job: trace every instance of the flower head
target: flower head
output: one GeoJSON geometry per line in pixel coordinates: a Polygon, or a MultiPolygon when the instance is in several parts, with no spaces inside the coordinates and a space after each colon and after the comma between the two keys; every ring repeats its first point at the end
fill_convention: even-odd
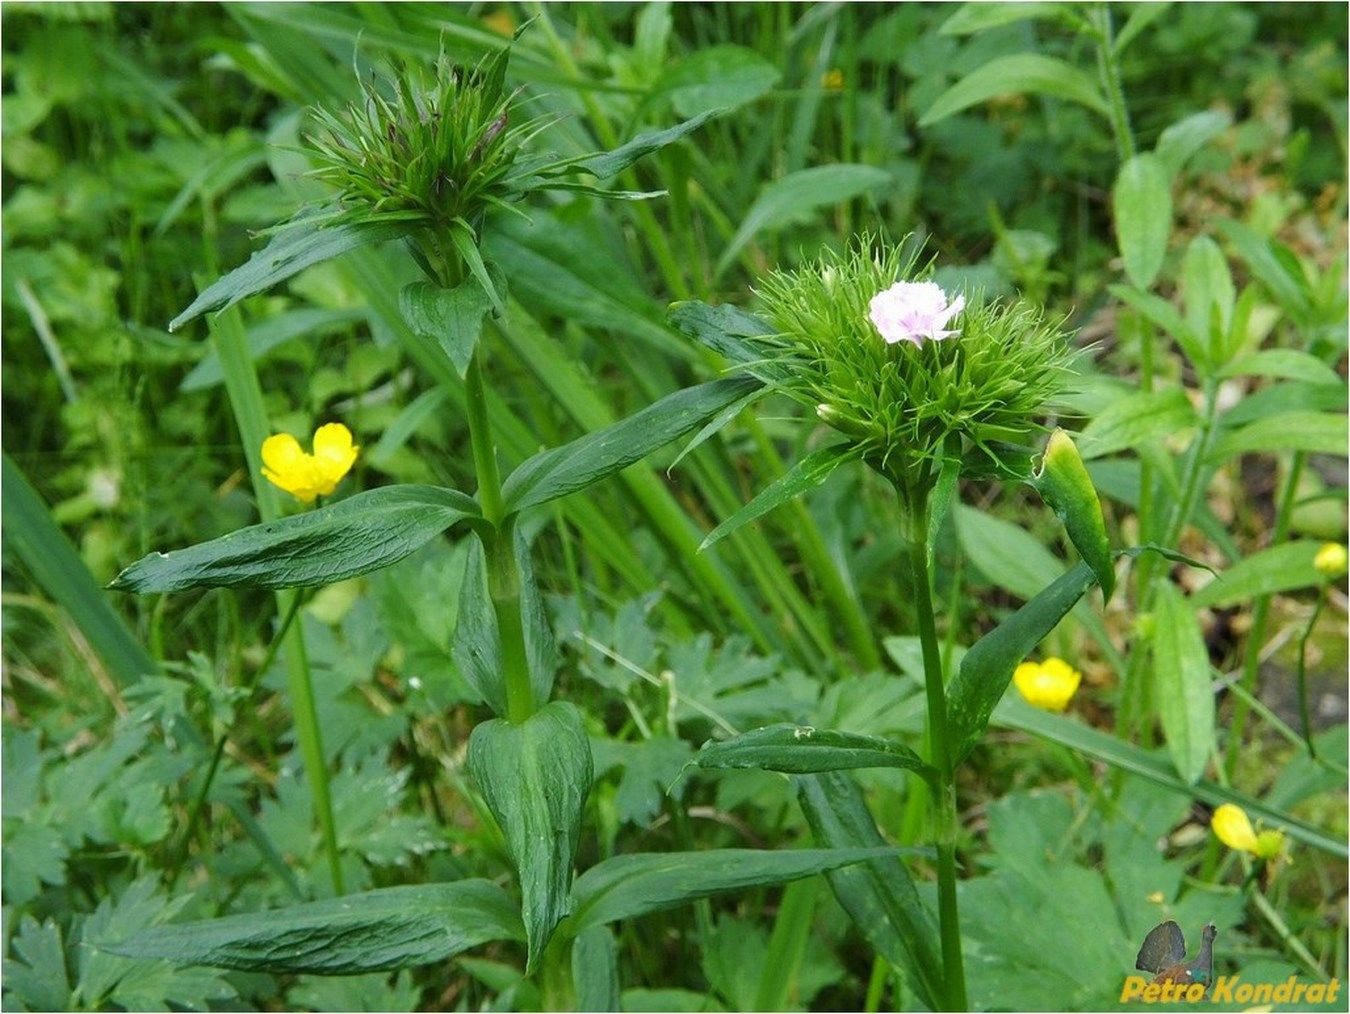
{"type": "Polygon", "coordinates": [[[1223,804],[1215,810],[1211,820],[1211,827],[1222,843],[1231,849],[1248,852],[1260,859],[1268,860],[1278,857],[1284,849],[1285,837],[1279,830],[1267,829],[1256,833],[1246,812],[1236,804],[1223,804]]]}
{"type": "Polygon", "coordinates": [[[273,484],[296,497],[303,503],[312,503],[317,496],[331,494],[355,462],[359,448],[354,445],[352,434],[344,424],[330,423],[317,428],[313,438],[313,455],[304,451],[294,436],[284,433],[271,436],[264,441],[261,451],[264,467],[261,473],[273,484]]]}
{"type": "Polygon", "coordinates": [[[1013,678],[1018,691],[1028,703],[1048,711],[1063,712],[1081,684],[1081,674],[1058,657],[1049,657],[1043,663],[1025,662],[1016,667],[1013,678]]]}
{"type": "Polygon", "coordinates": [[[925,340],[939,341],[958,333],[954,330],[942,330],[964,308],[965,299],[962,294],[949,301],[945,291],[932,281],[912,282],[900,281],[874,296],[869,302],[869,318],[888,345],[908,341],[921,348],[925,340]]]}
{"type": "Polygon", "coordinates": [[[1314,567],[1319,573],[1327,577],[1336,577],[1342,574],[1347,570],[1348,558],[1346,547],[1338,543],[1327,543],[1320,547],[1313,560],[1314,567]]]}

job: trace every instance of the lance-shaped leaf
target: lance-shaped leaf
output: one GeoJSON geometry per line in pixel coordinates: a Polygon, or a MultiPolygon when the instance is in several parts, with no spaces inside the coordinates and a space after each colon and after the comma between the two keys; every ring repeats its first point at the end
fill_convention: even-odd
{"type": "MultiPolygon", "coordinates": [[[[411,283],[400,292],[400,311],[410,329],[421,338],[433,342],[450,359],[461,379],[465,376],[480,337],[484,318],[493,306],[492,299],[476,279],[471,278],[451,290],[424,281],[411,283]]],[[[496,289],[504,292],[504,283],[498,278],[496,289]]]]}
{"type": "Polygon", "coordinates": [[[919,126],[925,127],[997,96],[1021,92],[1041,94],[1078,103],[1103,114],[1107,113],[1107,105],[1091,77],[1062,60],[1037,54],[1024,53],[1000,57],[984,64],[958,81],[937,97],[920,119],[919,126]]]}
{"type": "Polygon", "coordinates": [[[1151,153],[1142,153],[1131,158],[1121,169],[1112,190],[1112,205],[1118,242],[1127,276],[1138,289],[1147,290],[1160,272],[1165,257],[1172,224],[1171,178],[1161,162],[1151,153]]]}
{"type": "Polygon", "coordinates": [[[892,767],[914,771],[926,777],[935,772],[909,747],[882,738],[784,723],[758,729],[723,740],[706,742],[694,759],[700,767],[758,769],[800,774],[875,767],[892,767]]]}
{"type": "Polygon", "coordinates": [[[845,442],[821,449],[803,458],[784,474],[754,497],[751,501],[713,529],[700,545],[700,551],[707,549],[745,525],[824,482],[826,478],[842,465],[861,456],[861,450],[857,445],[845,442]]]}
{"type": "Polygon", "coordinates": [[[109,587],[138,592],[170,592],[192,587],[237,586],[273,589],[316,586],[337,582],[393,564],[461,520],[482,518],[477,503],[469,497],[454,490],[424,485],[400,485],[362,492],[330,506],[244,528],[206,543],[166,553],[152,553],[125,569],[109,587]]]}
{"type": "Polygon", "coordinates": [[[748,339],[772,335],[772,328],[766,322],[736,307],[726,304],[714,306],[696,301],[685,301],[673,304],[669,315],[671,324],[687,336],[724,357],[744,372],[772,386],[785,380],[787,371],[781,363],[765,358],[748,339]]]}
{"type": "Polygon", "coordinates": [[[581,826],[583,806],[592,780],[592,753],[579,711],[569,703],[554,700],[519,725],[499,718],[479,724],[471,734],[467,756],[468,768],[502,832],[520,884],[522,914],[528,946],[528,969],[535,968],[557,923],[567,914],[573,861],[581,826]]]}
{"type": "Polygon", "coordinates": [[[574,912],[566,931],[575,936],[590,927],[667,909],[721,893],[788,882],[867,860],[925,851],[885,847],[791,850],[719,849],[687,852],[620,855],[603,861],[579,876],[573,888],[574,912]]]}
{"type": "Polygon", "coordinates": [[[537,453],[514,470],[502,486],[507,508],[513,512],[536,506],[590,486],[636,462],[666,444],[701,425],[759,385],[753,378],[736,377],[717,380],[678,391],[625,419],[562,446],[537,453]]]}
{"type": "MultiPolygon", "coordinates": [[[[906,970],[908,978],[924,1007],[935,1011],[944,992],[936,926],[920,898],[905,863],[893,855],[838,869],[825,875],[837,899],[878,955],[906,970]]],[[[881,847],[884,843],[856,781],[844,772],[799,777],[797,781],[798,800],[818,845],[835,849],[881,847]]]]}
{"type": "Polygon", "coordinates": [[[253,254],[248,261],[211,284],[182,312],[168,325],[171,331],[207,312],[222,310],[285,280],[305,269],[366,245],[392,239],[406,231],[406,223],[388,221],[324,226],[321,215],[287,224],[266,246],[253,254]]]}
{"type": "Polygon", "coordinates": [[[1193,607],[1230,607],[1258,597],[1318,585],[1324,580],[1313,563],[1322,544],[1311,540],[1297,540],[1268,548],[1241,559],[1191,596],[1193,607]]]}
{"type": "Polygon", "coordinates": [[[1096,490],[1071,438],[1061,429],[1057,429],[1049,440],[1040,471],[1033,476],[1031,484],[1062,521],[1073,544],[1092,569],[1103,592],[1104,601],[1109,601],[1114,589],[1115,576],[1107,532],[1096,490]]]}
{"type": "Polygon", "coordinates": [[[389,970],[441,961],[491,940],[522,940],[522,930],[514,902],[501,888],[489,881],[476,879],[450,883],[392,887],[280,909],[155,927],[123,941],[94,941],[97,949],[130,958],[167,960],[179,964],[209,965],[256,972],[342,975],[389,970]]]}
{"type": "Polygon", "coordinates": [[[570,167],[590,174],[602,180],[610,179],[628,168],[647,155],[687,136],[707,121],[721,113],[722,109],[710,109],[671,127],[661,130],[644,132],[614,150],[585,156],[572,163],[570,167]]]}
{"type": "Polygon", "coordinates": [[[576,992],[576,1010],[590,1012],[616,1012],[622,1010],[618,965],[618,947],[612,930],[607,926],[594,926],[581,933],[577,938],[572,949],[572,974],[576,992]]]}
{"type": "Polygon", "coordinates": [[[1215,708],[1208,651],[1194,611],[1170,581],[1160,584],[1154,617],[1152,641],[1156,704],[1170,755],[1178,772],[1187,784],[1194,784],[1202,775],[1215,739],[1215,708]]]}

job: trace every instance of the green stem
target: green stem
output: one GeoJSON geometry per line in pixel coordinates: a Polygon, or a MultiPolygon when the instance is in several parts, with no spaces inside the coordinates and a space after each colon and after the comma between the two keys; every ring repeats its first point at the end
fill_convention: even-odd
{"type": "Polygon", "coordinates": [[[948,1010],[968,1010],[957,901],[955,852],[958,830],[953,764],[948,736],[945,692],[940,647],[937,637],[926,549],[929,523],[927,493],[915,495],[909,504],[908,556],[925,676],[931,762],[936,771],[933,799],[935,844],[938,858],[938,891],[940,935],[948,1010]]]}
{"type": "Polygon", "coordinates": [[[1108,105],[1108,115],[1116,142],[1119,159],[1122,164],[1135,156],[1136,146],[1130,123],[1113,46],[1113,28],[1108,4],[1102,2],[1093,8],[1093,17],[1097,40],[1098,67],[1102,85],[1106,93],[1108,105]]]}
{"type": "Polygon", "coordinates": [[[1307,694],[1306,663],[1307,644],[1314,630],[1326,600],[1326,585],[1319,586],[1317,600],[1312,613],[1300,639],[1297,657],[1297,690],[1302,736],[1310,758],[1315,761],[1318,759],[1312,732],[1311,716],[1307,694]]]}

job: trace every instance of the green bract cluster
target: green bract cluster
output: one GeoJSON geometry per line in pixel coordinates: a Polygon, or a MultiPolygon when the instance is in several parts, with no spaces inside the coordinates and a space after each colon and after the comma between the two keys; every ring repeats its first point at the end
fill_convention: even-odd
{"type": "Polygon", "coordinates": [[[841,253],[831,253],[798,270],[769,275],[757,289],[773,333],[751,340],[780,367],[778,388],[816,409],[822,419],[857,442],[869,464],[907,488],[922,489],[932,484],[943,457],[975,457],[972,467],[1000,467],[1012,445],[1022,442],[1037,426],[1037,416],[1068,381],[1071,354],[1061,321],[1048,320],[1042,309],[1023,300],[987,301],[977,294],[965,294],[965,305],[946,326],[955,333],[940,340],[886,342],[871,316],[870,302],[897,282],[925,281],[929,273],[913,256],[895,248],[874,249],[866,238],[841,253]]]}

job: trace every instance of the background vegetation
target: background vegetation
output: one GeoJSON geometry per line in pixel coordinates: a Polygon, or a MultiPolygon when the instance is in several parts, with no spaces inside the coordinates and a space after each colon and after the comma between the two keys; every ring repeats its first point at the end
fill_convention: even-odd
{"type": "MultiPolygon", "coordinates": [[[[624,415],[718,369],[666,323],[666,304],[685,297],[751,306],[754,280],[867,230],[925,237],[946,283],[1040,298],[1079,330],[1081,381],[1063,426],[1079,431],[1118,546],[1141,542],[1140,499],[1183,502],[1191,433],[1247,439],[1197,475],[1194,511],[1175,530],[1184,552],[1244,581],[1206,594],[1203,570],[1177,568],[1203,635],[1219,716],[1200,760],[1209,782],[1263,800],[1272,825],[1311,827],[1256,885],[1207,831],[1212,795],[1139,772],[1167,765],[1177,709],[1165,680],[1122,698],[1127,672],[1157,670],[1139,591],[1083,602],[1046,645],[1086,675],[1068,719],[1009,711],[959,786],[971,1002],[1013,1008],[1110,1006],[1148,928],[1171,916],[1191,935],[1214,920],[1220,972],[1346,976],[1346,602],[1341,583],[1321,589],[1309,551],[1346,538],[1344,430],[1304,435],[1288,414],[1345,415],[1346,28],[1343,5],[1159,5],[1118,6],[1118,68],[1132,149],[1167,151],[1166,129],[1198,112],[1214,114],[1172,176],[1165,256],[1145,281],[1122,250],[1112,193],[1125,155],[1119,118],[1015,81],[950,115],[935,115],[952,84],[1004,57],[1035,52],[1099,76],[1089,8],[996,19],[941,5],[7,5],[4,10],[4,915],[6,1003],[17,1009],[530,1009],[541,1001],[511,946],[397,975],[283,978],[123,960],[82,945],[169,920],[255,910],[331,891],[286,705],[284,673],[267,651],[278,619],[272,595],[213,591],[139,599],[96,590],[145,552],[198,542],[256,520],[239,435],[207,329],[241,327],[254,354],[272,429],[304,435],[331,419],[351,426],[364,450],[347,490],[398,482],[464,482],[470,453],[456,377],[427,373],[398,317],[397,292],[415,269],[399,249],[361,250],[177,335],[164,328],[201,287],[258,247],[252,231],[284,219],[318,187],[297,147],[307,106],[347,101],[372,63],[479,57],[531,16],[510,70],[537,111],[563,113],[552,144],[584,152],[719,106],[729,110],[622,181],[669,195],[643,204],[556,197],[498,232],[490,254],[512,277],[510,311],[489,334],[501,451],[510,462],[624,415]],[[1202,333],[1213,323],[1196,293],[1225,275],[1240,351],[1293,349],[1322,364],[1206,374],[1151,304],[1113,287],[1128,277],[1202,333]],[[182,833],[213,744],[225,736],[225,757],[191,841],[182,833]],[[1196,237],[1212,239],[1223,272],[1196,269],[1196,237]],[[1312,741],[1304,741],[1295,674],[1306,669],[1312,741]]],[[[534,554],[565,658],[560,693],[585,707],[597,769],[581,856],[721,846],[790,848],[811,838],[784,779],[761,772],[686,771],[696,747],[719,730],[790,720],[918,741],[924,708],[915,646],[910,615],[888,489],[859,466],[700,555],[701,537],[811,447],[814,433],[786,400],[677,459],[677,445],[592,492],[561,501],[534,554]]],[[[477,713],[448,649],[466,552],[444,539],[385,572],[322,590],[300,612],[314,667],[348,889],[480,875],[506,880],[510,868],[463,772],[464,736],[477,713]]],[[[865,945],[823,882],[812,880],[635,920],[617,931],[617,970],[628,1009],[905,1008],[914,998],[865,945]]],[[[970,482],[938,538],[938,586],[955,652],[1064,570],[1056,521],[1035,498],[970,482]]],[[[925,804],[896,771],[860,775],[881,826],[901,843],[922,839],[925,804]]]]}

